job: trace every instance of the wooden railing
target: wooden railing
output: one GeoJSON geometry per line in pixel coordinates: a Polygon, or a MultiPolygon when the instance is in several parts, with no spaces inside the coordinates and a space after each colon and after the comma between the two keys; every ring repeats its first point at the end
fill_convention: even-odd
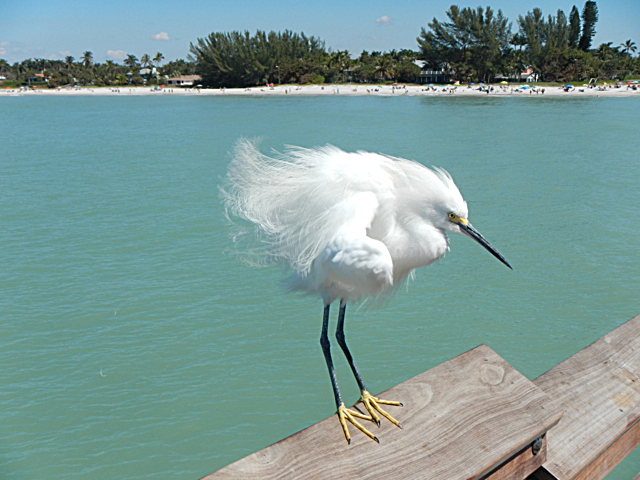
{"type": "Polygon", "coordinates": [[[346,445],[338,421],[333,416],[209,475],[202,480],[241,479],[374,479],[519,480],[600,480],[640,443],[640,316],[637,316],[536,379],[529,381],[487,346],[482,345],[417,376],[380,394],[382,398],[401,399],[406,406],[396,412],[405,427],[401,430],[385,422],[376,432],[382,443],[378,445],[362,435],[354,435],[351,445],[346,445]]]}

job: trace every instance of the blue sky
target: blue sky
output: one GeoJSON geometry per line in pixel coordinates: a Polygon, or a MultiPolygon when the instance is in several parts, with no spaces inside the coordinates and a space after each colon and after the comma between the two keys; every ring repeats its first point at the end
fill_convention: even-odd
{"type": "MultiPolygon", "coordinates": [[[[299,0],[215,0],[211,1],[197,0],[170,1],[166,0],[93,0],[36,0],[25,2],[0,0],[0,57],[11,63],[28,58],[64,58],[67,54],[79,59],[86,50],[92,51],[97,63],[110,59],[120,62],[128,52],[135,55],[162,53],[167,61],[185,57],[189,52],[189,44],[215,31],[250,30],[280,31],[287,29],[321,38],[334,50],[346,50],[356,55],[365,50],[417,49],[416,37],[432,18],[446,19],[445,12],[454,1],[399,0],[394,2],[377,0],[329,0],[310,2],[299,0]]],[[[598,0],[599,18],[594,45],[610,41],[616,46],[629,38],[640,46],[640,11],[636,0],[598,0]]],[[[538,7],[546,14],[554,14],[560,8],[568,14],[575,3],[549,0],[525,1],[494,0],[486,3],[473,2],[457,3],[461,7],[491,6],[495,10],[500,9],[513,23],[513,32],[517,30],[517,16],[538,7]]],[[[582,11],[582,0],[575,5],[582,11]]]]}

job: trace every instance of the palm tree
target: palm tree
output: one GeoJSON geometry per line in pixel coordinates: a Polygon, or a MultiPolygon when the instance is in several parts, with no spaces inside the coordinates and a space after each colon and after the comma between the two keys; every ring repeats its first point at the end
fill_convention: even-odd
{"type": "Polygon", "coordinates": [[[633,42],[630,39],[619,45],[622,47],[622,52],[631,55],[636,52],[637,48],[635,42],[633,42]]]}
{"type": "Polygon", "coordinates": [[[86,67],[90,67],[93,63],[93,59],[92,52],[88,51],[85,51],[81,60],[81,63],[86,67]]]}
{"type": "Polygon", "coordinates": [[[65,59],[65,64],[70,71],[71,68],[75,60],[73,56],[66,56],[65,59]]]}
{"type": "Polygon", "coordinates": [[[163,54],[159,52],[157,52],[153,59],[153,62],[156,63],[156,67],[159,67],[160,64],[164,58],[163,54]]]}
{"type": "Polygon", "coordinates": [[[390,54],[385,53],[385,54],[377,58],[376,63],[376,69],[380,77],[383,81],[390,77],[393,78],[394,74],[394,63],[392,58],[390,54]]]}
{"type": "Polygon", "coordinates": [[[143,67],[149,65],[150,61],[150,56],[147,54],[143,54],[140,59],[140,62],[143,67]]]}
{"type": "Polygon", "coordinates": [[[125,65],[132,69],[136,68],[138,65],[138,60],[136,56],[132,54],[128,54],[126,59],[123,61],[124,65],[125,65]]]}
{"type": "Polygon", "coordinates": [[[115,81],[120,85],[126,85],[128,82],[127,76],[125,74],[121,73],[120,73],[115,76],[115,81]]]}

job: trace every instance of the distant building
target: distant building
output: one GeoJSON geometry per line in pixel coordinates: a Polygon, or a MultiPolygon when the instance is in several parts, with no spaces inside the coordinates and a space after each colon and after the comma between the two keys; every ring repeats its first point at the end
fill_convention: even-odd
{"type": "Polygon", "coordinates": [[[416,79],[416,83],[420,84],[439,83],[446,83],[450,81],[449,75],[445,72],[441,70],[433,70],[428,67],[425,61],[419,60],[412,62],[420,68],[420,74],[416,79]]]}
{"type": "Polygon", "coordinates": [[[193,86],[195,82],[200,82],[202,79],[202,77],[198,75],[182,75],[180,76],[172,77],[167,80],[167,85],[184,86],[193,86]]]}
{"type": "Polygon", "coordinates": [[[520,73],[509,76],[502,74],[497,75],[494,80],[508,80],[527,83],[538,82],[539,75],[535,73],[531,67],[527,67],[520,73]]]}
{"type": "Polygon", "coordinates": [[[37,73],[32,77],[28,77],[27,80],[29,83],[48,82],[50,77],[46,77],[43,73],[37,73]]]}

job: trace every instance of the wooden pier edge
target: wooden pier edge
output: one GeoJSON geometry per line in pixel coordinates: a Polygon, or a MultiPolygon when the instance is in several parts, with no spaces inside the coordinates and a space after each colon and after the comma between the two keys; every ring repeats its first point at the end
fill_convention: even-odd
{"type": "Polygon", "coordinates": [[[382,441],[379,446],[352,429],[353,441],[349,447],[345,443],[335,415],[221,469],[201,479],[211,480],[257,478],[266,479],[329,478],[352,479],[384,478],[393,479],[499,480],[600,480],[640,443],[640,314],[534,380],[529,381],[489,348],[481,345],[378,395],[382,398],[404,401],[406,407],[392,411],[405,426],[402,431],[387,423],[374,431],[382,441]]]}
{"type": "Polygon", "coordinates": [[[640,314],[625,323],[534,380],[532,381],[552,398],[557,406],[565,412],[558,426],[548,433],[548,460],[528,480],[601,480],[640,444],[640,314]]]}
{"type": "Polygon", "coordinates": [[[347,445],[335,415],[234,463],[204,478],[208,480],[257,478],[264,479],[379,479],[418,479],[501,480],[509,478],[505,473],[518,474],[521,480],[537,469],[546,459],[546,433],[560,420],[562,413],[547,395],[488,347],[481,345],[380,394],[380,398],[403,401],[404,407],[389,407],[390,413],[402,421],[403,429],[399,429],[383,419],[382,427],[371,426],[380,440],[380,446],[351,427],[352,443],[347,445]]]}

